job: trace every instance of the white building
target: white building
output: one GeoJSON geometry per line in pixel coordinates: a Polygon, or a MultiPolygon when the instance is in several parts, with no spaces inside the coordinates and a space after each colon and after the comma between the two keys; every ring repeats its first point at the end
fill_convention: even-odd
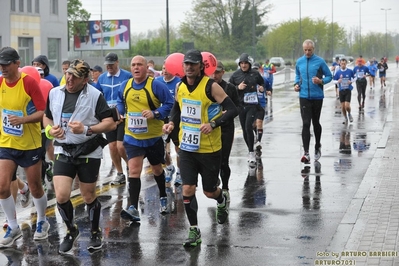
{"type": "Polygon", "coordinates": [[[61,77],[61,67],[62,61],[67,59],[68,55],[68,39],[67,16],[67,0],[0,0],[0,16],[1,20],[0,25],[0,47],[8,46],[12,47],[18,51],[21,58],[21,67],[27,65],[31,65],[31,61],[37,56],[42,54],[48,57],[50,65],[50,73],[61,77]]]}

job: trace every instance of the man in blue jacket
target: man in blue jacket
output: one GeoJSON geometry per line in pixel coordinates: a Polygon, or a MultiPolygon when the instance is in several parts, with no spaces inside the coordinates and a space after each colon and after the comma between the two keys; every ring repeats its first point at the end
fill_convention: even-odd
{"type": "MultiPolygon", "coordinates": [[[[119,67],[119,62],[117,54],[111,52],[106,55],[104,64],[106,69],[106,71],[99,76],[97,82],[93,85],[103,93],[105,99],[110,107],[112,108],[116,107],[118,91],[121,83],[133,77],[130,72],[119,67]]],[[[127,156],[123,144],[125,120],[121,119],[120,123],[118,122],[117,128],[114,130],[105,134],[108,141],[108,145],[112,162],[116,169],[117,173],[116,177],[109,183],[112,185],[126,184],[126,177],[123,172],[122,165],[122,158],[127,165],[127,156]]]]}
{"type": "Polygon", "coordinates": [[[320,144],[322,129],[321,125],[319,121],[323,103],[324,94],[323,85],[330,82],[332,79],[332,74],[324,59],[314,54],[314,42],[308,39],[303,42],[304,55],[297,60],[296,65],[296,75],[295,79],[294,90],[299,93],[299,98],[302,121],[303,121],[302,138],[304,153],[300,161],[306,164],[310,163],[309,147],[310,141],[310,125],[312,121],[314,131],[315,141],[315,160],[318,160],[321,156],[321,144],[320,144]]]}

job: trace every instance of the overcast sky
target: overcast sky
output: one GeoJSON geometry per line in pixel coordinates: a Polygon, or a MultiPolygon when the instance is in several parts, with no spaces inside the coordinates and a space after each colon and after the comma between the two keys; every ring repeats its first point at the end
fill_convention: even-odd
{"type": "MultiPolygon", "coordinates": [[[[301,18],[310,17],[314,19],[323,18],[330,22],[332,18],[336,22],[348,29],[352,27],[358,28],[359,24],[359,2],[355,3],[354,0],[280,0],[274,1],[268,0],[268,3],[273,3],[273,6],[265,21],[267,25],[274,25],[286,21],[299,19],[299,6],[301,6],[301,18]]],[[[101,12],[101,1],[102,3],[102,17],[104,20],[115,19],[131,19],[131,32],[137,34],[160,28],[161,23],[166,21],[166,0],[81,0],[83,7],[92,14],[91,20],[99,20],[101,12]]],[[[361,10],[362,34],[366,34],[371,31],[385,33],[385,12],[380,8],[391,8],[387,13],[387,24],[388,32],[399,32],[399,0],[366,0],[360,4],[361,10]]],[[[169,0],[169,23],[170,27],[178,27],[180,23],[184,20],[186,13],[192,9],[192,1],[188,0],[169,0]]]]}

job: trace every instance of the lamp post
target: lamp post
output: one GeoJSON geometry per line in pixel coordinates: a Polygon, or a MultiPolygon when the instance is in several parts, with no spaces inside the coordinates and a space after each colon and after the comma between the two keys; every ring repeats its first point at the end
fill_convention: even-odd
{"type": "Polygon", "coordinates": [[[381,8],[381,10],[385,11],[385,30],[386,28],[385,37],[385,53],[386,55],[384,56],[388,57],[387,39],[387,11],[391,10],[391,8],[381,8]]]}
{"type": "Polygon", "coordinates": [[[333,14],[333,2],[334,0],[331,1],[332,5],[332,9],[331,7],[332,13],[331,24],[332,38],[331,45],[332,43],[331,51],[332,55],[331,53],[331,58],[334,57],[334,29],[333,14]]]}
{"type": "Polygon", "coordinates": [[[256,57],[255,52],[256,54],[255,41],[255,9],[254,0],[251,2],[253,3],[252,12],[252,55],[255,62],[256,57]]]}
{"type": "Polygon", "coordinates": [[[166,46],[166,53],[168,56],[170,52],[170,48],[169,31],[169,2],[170,1],[166,0],[166,43],[167,41],[166,46]]]}
{"type": "Polygon", "coordinates": [[[361,32],[361,3],[367,1],[365,0],[356,0],[353,2],[359,3],[359,54],[362,54],[362,44],[361,39],[362,41],[361,32]]]}
{"type": "Polygon", "coordinates": [[[102,0],[100,2],[100,22],[101,38],[101,56],[104,56],[103,47],[103,26],[102,11],[102,0]]]}
{"type": "Polygon", "coordinates": [[[302,45],[302,34],[301,19],[301,0],[299,0],[299,31],[300,35],[299,37],[300,41],[300,45],[302,45]]]}

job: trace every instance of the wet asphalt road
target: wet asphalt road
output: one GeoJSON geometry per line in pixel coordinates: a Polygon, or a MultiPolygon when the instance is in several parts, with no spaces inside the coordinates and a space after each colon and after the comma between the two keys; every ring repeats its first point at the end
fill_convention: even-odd
{"type": "MultiPolygon", "coordinates": [[[[323,128],[322,141],[322,157],[317,165],[313,162],[305,167],[299,160],[302,154],[301,141],[301,122],[297,94],[293,90],[291,84],[275,86],[273,98],[269,100],[268,113],[265,120],[262,158],[256,171],[249,171],[247,164],[247,150],[237,121],[237,130],[230,161],[232,171],[230,185],[231,202],[229,220],[223,225],[217,224],[215,216],[216,202],[204,197],[200,183],[197,191],[199,224],[202,234],[202,245],[195,248],[186,249],[181,245],[188,233],[188,222],[185,215],[181,194],[173,188],[168,190],[169,202],[173,202],[174,208],[172,213],[165,215],[159,214],[158,190],[150,174],[142,174],[142,187],[141,222],[130,224],[120,218],[120,210],[128,206],[126,185],[111,187],[108,183],[112,177],[107,177],[111,164],[107,147],[100,175],[98,194],[103,207],[100,225],[103,229],[104,243],[102,250],[92,254],[86,249],[90,234],[88,216],[77,190],[73,202],[76,207],[75,215],[81,234],[71,255],[58,255],[58,244],[65,234],[65,226],[55,207],[54,194],[50,184],[48,184],[49,205],[48,216],[51,227],[48,241],[34,242],[31,225],[35,223],[34,208],[18,208],[18,218],[23,230],[23,238],[16,241],[14,247],[0,250],[0,265],[235,265],[292,265],[313,264],[318,252],[326,250],[379,145],[386,136],[383,129],[392,103],[390,92],[399,73],[393,64],[389,66],[387,87],[383,91],[379,88],[367,89],[365,113],[359,115],[356,89],[352,92],[353,122],[349,126],[343,125],[339,104],[331,84],[325,85],[325,96],[321,120],[323,128]]],[[[276,75],[276,83],[282,83],[286,76],[276,75]]],[[[0,212],[0,221],[4,220],[4,214],[0,212]]],[[[315,144],[312,137],[311,148],[315,144]]]]}

